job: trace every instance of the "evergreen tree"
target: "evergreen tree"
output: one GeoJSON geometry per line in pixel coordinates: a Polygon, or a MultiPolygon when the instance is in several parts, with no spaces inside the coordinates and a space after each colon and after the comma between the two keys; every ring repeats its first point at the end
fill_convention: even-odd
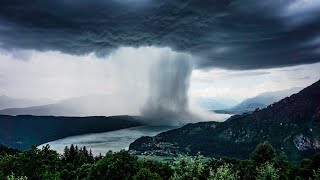
{"type": "Polygon", "coordinates": [[[265,142],[263,143],[258,145],[254,152],[252,153],[251,158],[256,164],[258,166],[262,165],[268,162],[271,162],[275,155],[275,151],[274,149],[269,143],[265,142]]]}
{"type": "Polygon", "coordinates": [[[69,156],[69,150],[68,146],[65,146],[63,155],[63,159],[66,160],[67,160],[67,159],[69,156]]]}
{"type": "Polygon", "coordinates": [[[89,151],[89,157],[88,161],[90,164],[94,163],[94,158],[91,148],[89,151]]]}
{"type": "Polygon", "coordinates": [[[76,150],[73,144],[71,144],[69,151],[69,155],[67,159],[67,163],[73,163],[74,160],[77,152],[76,151],[76,150]]]}

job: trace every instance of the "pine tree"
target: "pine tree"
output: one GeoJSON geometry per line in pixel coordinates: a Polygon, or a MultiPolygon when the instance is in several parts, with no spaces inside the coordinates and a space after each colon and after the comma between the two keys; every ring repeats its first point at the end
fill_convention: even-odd
{"type": "Polygon", "coordinates": [[[69,155],[67,161],[69,163],[73,163],[74,160],[76,155],[76,150],[73,144],[71,144],[69,151],[69,155]]]}
{"type": "Polygon", "coordinates": [[[69,155],[69,150],[68,146],[65,146],[63,155],[63,159],[66,160],[68,159],[69,155]]]}

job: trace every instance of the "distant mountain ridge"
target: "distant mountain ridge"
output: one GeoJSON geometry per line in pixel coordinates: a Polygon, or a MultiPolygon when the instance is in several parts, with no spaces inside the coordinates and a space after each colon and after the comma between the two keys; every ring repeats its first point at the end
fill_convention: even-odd
{"type": "Polygon", "coordinates": [[[189,124],[181,128],[162,133],[154,137],[143,137],[137,140],[130,145],[130,152],[138,154],[160,154],[165,155],[179,153],[184,153],[195,154],[199,152],[207,156],[219,157],[224,156],[231,156],[241,158],[247,158],[257,144],[266,141],[270,142],[279,152],[284,151],[290,159],[295,160],[310,156],[314,153],[320,150],[320,80],[298,93],[283,99],[261,110],[257,110],[249,114],[237,115],[233,116],[224,122],[205,122],[193,124],[189,124]]]}
{"type": "MultiPolygon", "coordinates": [[[[7,115],[23,115],[46,116],[94,116],[98,115],[107,116],[114,115],[128,114],[139,114],[139,111],[135,111],[131,112],[132,108],[139,105],[129,105],[127,99],[115,99],[115,96],[105,95],[92,95],[90,96],[85,96],[72,98],[57,102],[46,104],[42,101],[20,100],[16,100],[18,103],[10,103],[7,99],[13,100],[15,99],[4,96],[0,96],[0,114],[7,115]],[[7,107],[1,109],[1,102],[3,107],[7,107]],[[109,103],[111,102],[118,102],[116,103],[109,103]]],[[[263,108],[285,97],[297,92],[303,88],[292,88],[287,90],[262,93],[255,97],[246,99],[239,104],[235,106],[238,102],[230,98],[224,98],[218,97],[214,99],[210,98],[196,98],[195,100],[202,108],[220,113],[233,114],[240,114],[253,111],[257,108],[263,108]]]]}
{"type": "Polygon", "coordinates": [[[251,112],[258,108],[261,109],[266,107],[271,104],[291,95],[298,92],[304,88],[299,87],[295,87],[293,88],[292,88],[280,91],[275,91],[262,93],[252,98],[247,98],[237,105],[231,108],[227,109],[215,110],[215,112],[222,113],[239,114],[251,112]]]}
{"type": "Polygon", "coordinates": [[[236,104],[238,104],[239,103],[235,100],[230,98],[225,98],[218,97],[214,98],[196,98],[197,104],[199,104],[200,107],[204,109],[210,110],[223,109],[227,109],[232,107],[236,104]]]}
{"type": "Polygon", "coordinates": [[[45,99],[32,100],[30,99],[23,99],[13,98],[5,95],[1,95],[0,98],[0,110],[10,108],[22,108],[32,106],[42,105],[55,102],[53,100],[45,99]]]}
{"type": "Polygon", "coordinates": [[[0,110],[0,114],[5,115],[23,115],[46,116],[75,116],[79,117],[94,116],[113,116],[125,114],[134,115],[138,114],[138,111],[132,110],[132,107],[136,107],[137,105],[128,103],[127,98],[126,100],[123,96],[122,99],[115,96],[105,95],[94,95],[90,96],[85,96],[72,98],[61,101],[54,103],[43,105],[27,107],[19,108],[11,108],[0,110]]]}

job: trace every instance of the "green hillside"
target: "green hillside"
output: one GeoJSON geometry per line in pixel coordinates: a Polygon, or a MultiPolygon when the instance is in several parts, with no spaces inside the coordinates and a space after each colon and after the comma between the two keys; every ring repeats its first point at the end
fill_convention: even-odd
{"type": "Polygon", "coordinates": [[[249,155],[259,143],[266,141],[270,142],[278,151],[284,151],[290,159],[295,160],[301,159],[309,156],[320,149],[320,80],[300,92],[271,105],[261,110],[257,109],[254,113],[233,116],[224,122],[205,122],[193,124],[189,124],[181,128],[162,133],[154,137],[143,137],[137,140],[130,145],[130,152],[137,154],[145,154],[168,155],[179,153],[184,153],[195,154],[200,152],[206,156],[218,157],[225,156],[230,156],[240,158],[247,158],[249,155]]]}

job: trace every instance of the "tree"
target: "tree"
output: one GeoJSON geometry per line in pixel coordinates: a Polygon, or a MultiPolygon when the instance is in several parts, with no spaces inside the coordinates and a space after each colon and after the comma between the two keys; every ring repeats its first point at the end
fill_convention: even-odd
{"type": "Polygon", "coordinates": [[[221,166],[215,170],[213,170],[211,169],[209,178],[207,179],[212,180],[234,180],[239,179],[238,172],[237,170],[237,172],[233,172],[230,166],[231,165],[226,164],[221,166]]]}
{"type": "Polygon", "coordinates": [[[146,168],[150,170],[151,172],[155,172],[160,175],[163,179],[169,179],[173,174],[173,170],[169,165],[168,163],[163,163],[155,161],[148,160],[146,161],[141,161],[141,168],[146,168]]]}
{"type": "Polygon", "coordinates": [[[66,159],[67,163],[73,163],[74,159],[76,155],[76,150],[73,144],[71,144],[69,151],[69,153],[66,159]]]}
{"type": "Polygon", "coordinates": [[[178,158],[175,158],[175,161],[173,166],[174,172],[173,176],[170,178],[173,180],[182,180],[191,179],[196,180],[201,179],[202,176],[205,169],[204,165],[202,162],[202,161],[204,157],[202,155],[198,154],[195,158],[181,155],[178,156],[178,158]]]}
{"type": "Polygon", "coordinates": [[[257,179],[262,180],[277,180],[281,177],[278,174],[278,170],[274,168],[273,164],[268,162],[267,163],[261,166],[258,170],[258,174],[257,179]]]}
{"type": "Polygon", "coordinates": [[[78,167],[77,174],[77,179],[86,180],[90,179],[90,174],[92,166],[91,164],[83,164],[79,169],[78,167]]]}
{"type": "Polygon", "coordinates": [[[242,160],[240,164],[238,169],[239,171],[239,175],[241,179],[250,180],[255,180],[256,178],[257,172],[255,163],[251,160],[242,160]]]}
{"type": "Polygon", "coordinates": [[[133,180],[162,180],[162,178],[158,175],[160,174],[154,173],[152,173],[149,169],[145,168],[141,168],[139,172],[135,175],[133,176],[133,180]]]}
{"type": "Polygon", "coordinates": [[[37,147],[33,146],[28,150],[17,154],[13,156],[6,156],[1,160],[0,165],[1,176],[10,176],[13,172],[15,177],[24,176],[29,177],[27,178],[35,180],[42,179],[49,179],[47,178],[54,179],[59,176],[59,169],[61,161],[59,155],[56,151],[50,150],[50,146],[46,145],[41,149],[37,149],[37,147]]]}
{"type": "Polygon", "coordinates": [[[67,159],[69,156],[69,150],[68,146],[65,146],[63,155],[63,159],[66,160],[67,160],[67,159]]]}
{"type": "Polygon", "coordinates": [[[299,164],[295,167],[292,174],[292,178],[296,178],[298,176],[302,178],[303,179],[307,179],[312,178],[313,175],[312,162],[310,159],[302,159],[299,164]]]}
{"type": "Polygon", "coordinates": [[[89,153],[88,161],[90,164],[94,163],[94,157],[91,149],[90,148],[89,153]]]}
{"type": "Polygon", "coordinates": [[[94,169],[94,174],[96,174],[96,179],[131,179],[139,170],[139,164],[137,158],[131,155],[126,151],[119,151],[121,152],[113,153],[109,153],[95,164],[94,169]]]}
{"type": "Polygon", "coordinates": [[[251,158],[255,163],[258,166],[260,166],[268,162],[271,162],[275,155],[275,151],[274,149],[269,143],[265,142],[263,143],[258,145],[254,152],[252,153],[251,158]]]}
{"type": "Polygon", "coordinates": [[[290,169],[290,164],[288,158],[284,152],[282,152],[276,159],[274,166],[277,170],[278,169],[279,178],[282,180],[286,180],[289,179],[290,169]]]}
{"type": "Polygon", "coordinates": [[[11,148],[1,145],[0,146],[0,156],[9,155],[14,155],[20,152],[21,152],[21,151],[17,149],[11,148]]]}

